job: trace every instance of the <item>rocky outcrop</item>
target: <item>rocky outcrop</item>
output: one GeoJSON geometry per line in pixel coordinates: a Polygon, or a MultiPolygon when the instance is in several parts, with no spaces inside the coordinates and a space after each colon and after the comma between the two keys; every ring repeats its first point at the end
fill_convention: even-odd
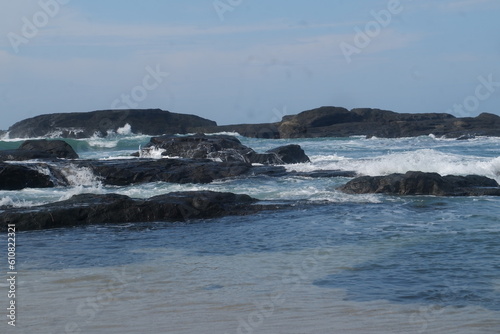
{"type": "Polygon", "coordinates": [[[132,160],[92,161],[81,161],[77,166],[90,168],[97,177],[105,184],[109,185],[124,186],[132,184],[155,182],[166,182],[183,184],[186,183],[209,183],[215,180],[237,177],[247,177],[257,175],[262,175],[281,176],[287,173],[283,167],[273,166],[253,166],[247,163],[241,162],[217,162],[205,159],[134,159],[132,160]]]}
{"type": "Polygon", "coordinates": [[[284,164],[288,164],[305,163],[310,162],[309,157],[305,153],[303,149],[299,145],[295,144],[289,144],[291,145],[281,146],[267,151],[266,153],[275,154],[279,160],[284,164]]]}
{"type": "Polygon", "coordinates": [[[6,231],[8,224],[16,224],[16,231],[36,230],[63,227],[99,224],[188,221],[194,219],[210,218],[231,215],[244,215],[278,207],[254,204],[258,201],[247,195],[206,191],[196,191],[194,192],[176,192],[145,199],[133,199],[123,195],[111,194],[104,195],[92,194],[77,195],[67,200],[35,207],[11,209],[0,213],[0,231],[6,231]]]}
{"type": "Polygon", "coordinates": [[[56,158],[73,159],[78,159],[79,157],[71,145],[61,140],[49,140],[43,139],[41,140],[28,140],[22,143],[18,150],[22,151],[37,152],[45,152],[51,155],[56,158]]]}
{"type": "Polygon", "coordinates": [[[353,194],[379,193],[399,195],[424,195],[447,196],[500,196],[500,188],[498,184],[495,180],[482,176],[473,175],[465,176],[442,176],[436,173],[428,173],[412,171],[403,174],[392,174],[385,176],[363,176],[352,180],[338,189],[343,192],[353,194]]]}
{"type": "Polygon", "coordinates": [[[0,162],[0,190],[21,190],[27,188],[52,188],[59,184],[65,184],[64,180],[62,178],[60,183],[55,180],[51,175],[51,173],[58,174],[57,171],[52,170],[52,168],[45,164],[29,165],[23,165],[6,163],[0,162]]]}
{"type": "Polygon", "coordinates": [[[69,138],[88,138],[94,135],[100,135],[105,136],[111,131],[116,132],[120,128],[124,128],[127,124],[131,126],[131,132],[153,135],[184,133],[192,132],[191,128],[200,127],[212,127],[218,125],[214,122],[194,115],[180,114],[158,109],[138,110],[107,110],[77,113],[59,113],[36,116],[19,122],[10,127],[8,131],[10,138],[56,137],[69,138]]]}
{"type": "Polygon", "coordinates": [[[363,108],[349,110],[339,107],[322,107],[302,112],[296,115],[290,115],[283,117],[282,121],[277,123],[261,124],[256,128],[243,125],[228,126],[211,128],[196,128],[200,132],[210,133],[221,131],[234,131],[248,137],[267,138],[305,138],[363,136],[387,138],[410,137],[433,134],[437,136],[445,136],[451,138],[470,138],[474,136],[500,136],[500,117],[493,114],[484,113],[476,117],[457,118],[452,115],[444,113],[428,113],[408,114],[398,113],[386,110],[363,108]],[[257,129],[262,129],[261,133],[257,129]]]}
{"type": "Polygon", "coordinates": [[[4,150],[0,151],[0,161],[22,161],[36,159],[45,159],[43,160],[60,158],[69,159],[77,159],[80,157],[69,144],[61,140],[47,140],[43,139],[41,140],[30,140],[23,142],[19,148],[15,150],[4,150]]]}
{"type": "Polygon", "coordinates": [[[61,113],[37,116],[17,123],[9,128],[9,137],[14,138],[43,137],[86,138],[96,135],[106,136],[110,131],[115,132],[129,124],[131,132],[151,135],[201,133],[235,132],[247,137],[276,139],[285,138],[347,137],[357,135],[382,137],[386,138],[411,137],[431,134],[453,138],[477,136],[500,136],[500,116],[484,113],[476,117],[457,118],[452,115],[444,113],[432,113],[402,114],[386,110],[363,108],[349,110],[339,107],[322,107],[283,117],[281,122],[254,124],[242,124],[218,126],[215,122],[193,115],[178,114],[158,109],[142,110],[108,110],[80,113],[61,113]]]}
{"type": "Polygon", "coordinates": [[[307,172],[302,172],[292,171],[287,173],[288,176],[294,176],[312,178],[330,178],[343,177],[350,178],[358,176],[356,175],[358,174],[354,171],[334,170],[317,170],[313,171],[307,172]]]}
{"type": "Polygon", "coordinates": [[[211,135],[198,134],[186,136],[176,136],[170,135],[158,137],[153,137],[150,141],[138,155],[142,156],[146,156],[150,155],[152,150],[155,151],[161,150],[163,156],[187,158],[192,159],[211,159],[224,162],[236,162],[270,164],[277,165],[291,163],[309,162],[309,159],[299,145],[289,145],[281,147],[262,153],[257,153],[252,149],[244,145],[235,136],[221,135],[211,135]]]}

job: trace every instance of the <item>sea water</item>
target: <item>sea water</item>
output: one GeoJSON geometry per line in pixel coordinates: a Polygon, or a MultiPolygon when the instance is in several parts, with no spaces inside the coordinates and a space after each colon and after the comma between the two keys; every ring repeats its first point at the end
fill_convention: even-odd
{"type": "MultiPolygon", "coordinates": [[[[350,178],[268,177],[264,176],[218,181],[206,185],[153,183],[123,187],[104,186],[90,170],[73,168],[65,172],[72,186],[65,188],[0,191],[0,205],[27,207],[63,200],[80,193],[117,193],[136,198],[145,198],[174,191],[193,190],[227,191],[248,194],[263,201],[295,203],[290,209],[239,217],[230,217],[175,223],[120,224],[23,232],[17,232],[17,308],[15,328],[7,324],[7,282],[0,282],[0,298],[4,315],[0,327],[2,333],[297,333],[500,333],[500,197],[456,197],[365,195],[347,195],[335,190],[350,178]]],[[[373,176],[413,170],[458,175],[479,174],[500,181],[500,138],[481,137],[463,141],[426,136],[414,138],[386,139],[360,137],[282,140],[251,139],[237,136],[243,143],[259,152],[289,143],[300,144],[313,162],[286,166],[287,170],[304,171],[342,169],[373,176]]],[[[148,142],[150,137],[123,131],[107,137],[68,141],[83,159],[108,159],[127,158],[148,142]]],[[[23,140],[2,138],[0,149],[18,147],[23,140]]],[[[6,276],[7,262],[0,266],[6,276]]]]}

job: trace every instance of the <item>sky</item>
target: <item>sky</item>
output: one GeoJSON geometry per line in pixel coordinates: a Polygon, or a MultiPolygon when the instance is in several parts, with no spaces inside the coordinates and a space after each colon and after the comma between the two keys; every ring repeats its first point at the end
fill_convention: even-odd
{"type": "Polygon", "coordinates": [[[500,114],[500,1],[496,0],[302,0],[173,0],[169,1],[153,0],[0,0],[0,129],[6,129],[17,121],[42,114],[130,108],[159,108],[179,113],[194,114],[225,124],[276,122],[284,116],[323,106],[338,106],[350,109],[365,107],[385,109],[403,113],[448,112],[458,117],[475,116],[483,112],[500,114]]]}

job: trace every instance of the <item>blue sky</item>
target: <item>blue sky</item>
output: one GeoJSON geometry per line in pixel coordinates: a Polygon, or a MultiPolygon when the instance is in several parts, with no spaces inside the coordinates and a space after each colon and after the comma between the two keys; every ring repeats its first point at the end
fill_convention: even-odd
{"type": "Polygon", "coordinates": [[[275,1],[252,0],[131,1],[63,0],[11,1],[2,0],[0,19],[0,129],[5,129],[17,121],[44,113],[86,111],[134,106],[138,108],[161,108],[175,112],[196,114],[216,121],[220,124],[275,122],[284,115],[327,105],[350,108],[371,107],[408,113],[431,112],[450,112],[458,116],[475,116],[482,112],[500,113],[500,0],[356,0],[275,1]],[[31,23],[36,31],[27,28],[31,23]]]}

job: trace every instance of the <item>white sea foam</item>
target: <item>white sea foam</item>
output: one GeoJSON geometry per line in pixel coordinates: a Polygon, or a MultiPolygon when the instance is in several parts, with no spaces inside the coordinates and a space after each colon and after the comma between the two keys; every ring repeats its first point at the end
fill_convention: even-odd
{"type": "Polygon", "coordinates": [[[0,197],[0,206],[9,206],[17,208],[20,207],[30,207],[34,205],[36,205],[36,203],[29,201],[25,199],[15,199],[10,196],[0,197]]]}
{"type": "Polygon", "coordinates": [[[58,200],[61,201],[69,199],[73,196],[75,195],[92,193],[93,194],[105,194],[106,192],[105,188],[104,188],[101,183],[90,186],[86,186],[80,185],[68,188],[64,193],[58,200]]]}
{"type": "Polygon", "coordinates": [[[237,132],[228,132],[222,131],[224,132],[211,133],[206,135],[226,135],[230,136],[241,137],[241,135],[237,132]]]}
{"type": "Polygon", "coordinates": [[[65,176],[71,186],[89,186],[98,187],[102,186],[102,182],[98,178],[92,171],[89,167],[79,167],[71,164],[66,167],[61,169],[61,173],[65,176]]]}
{"type": "Polygon", "coordinates": [[[374,176],[387,175],[393,173],[405,173],[409,171],[435,172],[441,175],[468,175],[473,174],[486,176],[495,179],[500,182],[500,157],[491,158],[445,153],[432,149],[421,149],[413,151],[408,151],[388,154],[372,158],[355,159],[336,155],[311,156],[312,163],[289,165],[286,169],[306,172],[316,170],[326,170],[330,169],[349,170],[355,171],[360,174],[374,176]]]}
{"type": "Polygon", "coordinates": [[[404,173],[409,171],[435,172],[444,175],[464,175],[473,174],[482,175],[500,180],[500,157],[494,158],[482,158],[444,153],[431,149],[424,149],[410,152],[395,153],[386,155],[372,159],[359,161],[342,161],[343,169],[352,169],[362,174],[375,176],[378,175],[385,175],[393,173],[404,173]]]}
{"type": "Polygon", "coordinates": [[[148,148],[139,150],[141,159],[142,158],[148,158],[159,159],[163,158],[162,153],[166,151],[166,150],[161,148],[155,147],[150,147],[148,148]]]}
{"type": "Polygon", "coordinates": [[[117,134],[125,136],[131,135],[133,134],[131,129],[131,125],[128,123],[127,123],[122,127],[118,128],[116,132],[117,132],[117,134]]]}

